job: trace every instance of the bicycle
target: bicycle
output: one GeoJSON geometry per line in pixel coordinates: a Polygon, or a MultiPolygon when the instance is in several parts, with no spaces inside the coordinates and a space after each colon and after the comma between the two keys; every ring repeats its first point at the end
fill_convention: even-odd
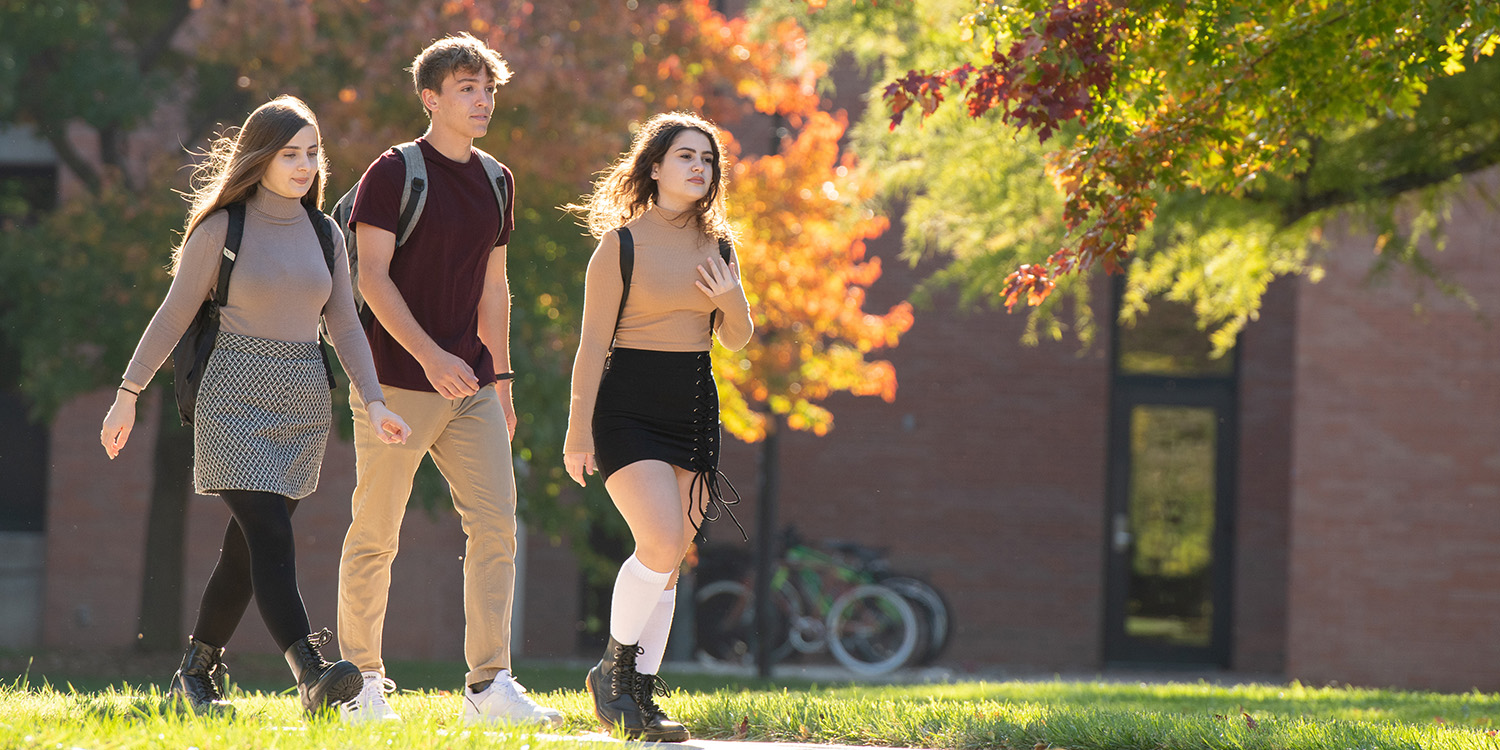
{"type": "Polygon", "coordinates": [[[888,561],[880,550],[859,543],[829,540],[822,543],[872,575],[875,581],[896,591],[912,605],[923,625],[923,644],[910,663],[917,665],[932,664],[948,645],[952,631],[951,609],[941,592],[925,580],[908,574],[892,571],[888,561]]]}
{"type": "MultiPolygon", "coordinates": [[[[860,675],[879,675],[913,662],[931,649],[924,618],[904,595],[877,580],[880,567],[867,562],[853,563],[847,559],[850,550],[870,550],[856,545],[831,545],[838,554],[801,544],[789,528],[771,583],[775,621],[770,648],[773,661],[785,659],[795,651],[809,655],[826,649],[840,664],[860,675]]],[[[731,578],[707,583],[695,593],[699,651],[706,660],[746,665],[752,656],[755,628],[752,588],[744,581],[731,578]]]]}

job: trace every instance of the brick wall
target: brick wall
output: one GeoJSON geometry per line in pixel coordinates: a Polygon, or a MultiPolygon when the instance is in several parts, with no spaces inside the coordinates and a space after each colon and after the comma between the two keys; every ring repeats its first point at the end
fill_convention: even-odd
{"type": "MultiPolygon", "coordinates": [[[[1500,259],[1492,252],[1500,221],[1488,200],[1471,191],[1453,210],[1448,249],[1434,257],[1439,267],[1466,287],[1490,321],[1480,319],[1460,301],[1444,298],[1403,270],[1372,287],[1363,283],[1374,261],[1371,238],[1354,228],[1336,234],[1323,283],[1300,285],[1297,335],[1287,674],[1300,679],[1455,690],[1500,688],[1500,645],[1490,634],[1500,617],[1500,547],[1493,540],[1500,523],[1500,347],[1491,321],[1500,310],[1500,259]]],[[[1492,193],[1500,174],[1492,169],[1477,182],[1492,193]]]]}
{"type": "Polygon", "coordinates": [[[1294,280],[1273,282],[1265,296],[1259,320],[1248,325],[1239,341],[1239,447],[1237,466],[1234,582],[1231,669],[1262,674],[1279,672],[1284,668],[1286,639],[1288,511],[1291,477],[1291,427],[1298,284],[1294,280]]]}

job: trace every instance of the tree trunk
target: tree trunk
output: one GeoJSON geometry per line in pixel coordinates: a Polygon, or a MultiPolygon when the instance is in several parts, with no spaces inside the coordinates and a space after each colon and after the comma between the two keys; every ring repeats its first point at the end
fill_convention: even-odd
{"type": "Polygon", "coordinates": [[[154,455],[152,490],[147,529],[144,572],[138,619],[138,649],[144,651],[173,651],[184,647],[181,626],[186,520],[193,459],[193,433],[190,427],[181,426],[175,399],[170,391],[170,377],[158,396],[160,418],[154,455]]]}
{"type": "Polygon", "coordinates": [[[777,524],[776,515],[779,485],[779,440],[781,416],[771,412],[767,420],[765,437],[762,444],[757,512],[757,527],[754,590],[757,670],[760,678],[771,678],[773,663],[771,649],[774,642],[775,614],[772,600],[771,579],[776,569],[777,524]]]}

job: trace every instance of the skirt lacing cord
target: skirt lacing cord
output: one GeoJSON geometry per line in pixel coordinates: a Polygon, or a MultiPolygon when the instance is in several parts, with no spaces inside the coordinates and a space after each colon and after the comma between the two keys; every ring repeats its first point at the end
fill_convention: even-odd
{"type": "Polygon", "coordinates": [[[698,511],[699,521],[693,524],[696,533],[707,522],[716,521],[726,515],[733,521],[747,542],[748,538],[744,529],[729,507],[741,502],[741,497],[730,481],[717,467],[718,422],[717,395],[712,374],[711,356],[707,351],[698,356],[699,376],[693,412],[694,446],[693,467],[696,473],[689,487],[689,498],[693,501],[688,513],[690,523],[694,507],[698,511]],[[720,487],[720,478],[733,496],[731,501],[720,487]]]}
{"type": "MultiPolygon", "coordinates": [[[[719,470],[711,468],[697,471],[690,485],[689,496],[695,500],[694,504],[699,512],[700,521],[694,524],[695,531],[700,530],[703,523],[715,521],[727,515],[741,532],[743,538],[748,541],[745,530],[731,510],[730,506],[738,504],[741,500],[740,495],[726,476],[719,470]],[[719,486],[720,477],[733,495],[733,500],[728,499],[719,486]]],[[[691,522],[691,511],[688,518],[691,522]]]]}

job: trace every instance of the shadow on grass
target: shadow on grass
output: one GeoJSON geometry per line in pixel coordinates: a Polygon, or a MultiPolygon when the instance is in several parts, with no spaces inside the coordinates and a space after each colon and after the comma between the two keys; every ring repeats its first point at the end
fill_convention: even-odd
{"type": "MultiPolygon", "coordinates": [[[[117,692],[135,694],[162,693],[179,662],[180,653],[42,651],[22,652],[0,650],[0,685],[26,678],[33,685],[67,686],[79,692],[101,692],[115,687],[117,692]]],[[[794,678],[763,679],[730,674],[703,673],[695,667],[684,667],[668,662],[661,673],[673,687],[690,692],[751,691],[851,686],[851,682],[819,682],[794,678]]],[[[265,654],[237,654],[231,648],[224,658],[231,671],[231,694],[237,691],[281,694],[293,688],[293,680],[282,657],[265,654]]],[[[403,690],[460,692],[467,669],[462,662],[387,660],[387,674],[403,690]]],[[[532,693],[547,693],[560,690],[581,691],[589,664],[581,661],[522,661],[515,665],[515,675],[532,693]]]]}

